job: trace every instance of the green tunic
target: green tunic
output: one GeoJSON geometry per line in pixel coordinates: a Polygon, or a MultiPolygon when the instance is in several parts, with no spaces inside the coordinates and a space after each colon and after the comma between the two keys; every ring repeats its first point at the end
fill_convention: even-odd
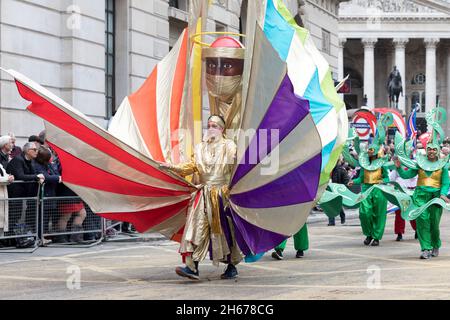
{"type": "MultiPolygon", "coordinates": [[[[416,220],[417,232],[422,252],[424,250],[431,250],[434,248],[440,248],[441,246],[439,225],[442,213],[442,207],[436,205],[432,205],[425,210],[416,220]]],[[[450,184],[450,180],[448,174],[448,164],[442,168],[441,181],[441,187],[439,188],[428,186],[417,186],[412,197],[413,201],[416,206],[422,206],[434,198],[438,198],[442,195],[447,196],[450,184]]],[[[419,174],[417,169],[410,169],[406,171],[400,168],[398,172],[401,177],[405,179],[412,178],[419,174]]],[[[426,175],[429,177],[433,174],[433,172],[424,170],[426,175]]]]}

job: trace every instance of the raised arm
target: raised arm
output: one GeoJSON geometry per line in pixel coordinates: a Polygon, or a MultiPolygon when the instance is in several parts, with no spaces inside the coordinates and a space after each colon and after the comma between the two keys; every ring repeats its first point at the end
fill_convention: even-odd
{"type": "Polygon", "coordinates": [[[361,167],[358,178],[355,179],[350,182],[352,183],[349,183],[349,186],[354,185],[360,185],[364,180],[364,169],[362,168],[361,167]]]}
{"type": "Polygon", "coordinates": [[[191,162],[176,165],[172,165],[168,168],[172,171],[184,177],[188,176],[198,171],[197,167],[193,161],[191,162]]]}
{"type": "Polygon", "coordinates": [[[401,162],[399,160],[395,160],[395,165],[397,172],[401,178],[406,179],[414,178],[418,173],[418,170],[416,169],[409,168],[405,166],[402,166],[401,162]]]}

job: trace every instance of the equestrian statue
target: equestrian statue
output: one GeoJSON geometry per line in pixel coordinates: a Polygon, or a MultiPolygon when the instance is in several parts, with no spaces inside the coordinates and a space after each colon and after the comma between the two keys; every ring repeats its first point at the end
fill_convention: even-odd
{"type": "Polygon", "coordinates": [[[398,108],[398,104],[400,93],[403,97],[403,91],[401,75],[396,66],[395,65],[389,76],[387,84],[387,88],[389,95],[389,107],[392,108],[398,108]]]}

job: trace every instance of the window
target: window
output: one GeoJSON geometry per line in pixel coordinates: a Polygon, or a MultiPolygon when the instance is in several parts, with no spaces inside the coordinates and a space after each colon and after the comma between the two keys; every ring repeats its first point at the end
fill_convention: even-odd
{"type": "Polygon", "coordinates": [[[422,92],[421,95],[421,112],[425,112],[426,110],[426,97],[425,92],[422,92]]]}
{"type": "Polygon", "coordinates": [[[188,1],[186,0],[169,0],[169,6],[172,7],[182,10],[187,12],[188,10],[188,1]]]}
{"type": "Polygon", "coordinates": [[[169,6],[172,7],[178,8],[179,4],[178,5],[178,0],[169,0],[169,6]]]}
{"type": "Polygon", "coordinates": [[[330,49],[331,41],[330,32],[329,32],[326,30],[322,29],[322,52],[328,54],[330,54],[330,49]]]}
{"type": "Polygon", "coordinates": [[[216,22],[216,27],[215,25],[216,30],[214,31],[219,32],[226,32],[226,26],[220,23],[216,22]]]}
{"type": "Polygon", "coordinates": [[[421,85],[425,84],[426,78],[425,74],[423,73],[417,73],[413,78],[411,82],[411,84],[416,85],[421,85]]]}
{"type": "MultiPolygon", "coordinates": [[[[241,34],[246,34],[247,15],[248,2],[247,0],[243,0],[241,6],[241,15],[240,13],[239,21],[240,25],[239,30],[241,34]]],[[[240,36],[240,42],[244,44],[245,46],[245,37],[240,36]]]]}
{"type": "Polygon", "coordinates": [[[114,0],[106,0],[105,13],[105,86],[106,108],[106,118],[109,119],[112,117],[115,110],[115,42],[115,5],[114,0]]]}
{"type": "Polygon", "coordinates": [[[172,50],[173,46],[174,46],[181,35],[184,29],[188,26],[187,22],[183,21],[170,17],[169,20],[169,50],[172,50]]]}

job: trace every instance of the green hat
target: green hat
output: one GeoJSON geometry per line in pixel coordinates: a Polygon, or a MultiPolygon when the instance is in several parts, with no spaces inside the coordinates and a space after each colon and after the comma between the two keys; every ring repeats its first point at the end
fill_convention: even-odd
{"type": "Polygon", "coordinates": [[[427,112],[425,117],[427,122],[428,126],[432,127],[432,132],[430,140],[427,144],[427,148],[436,148],[440,152],[440,146],[444,139],[445,135],[443,130],[441,126],[442,123],[445,123],[446,119],[446,110],[438,105],[439,106],[427,112]]]}
{"type": "MultiPolygon", "coordinates": [[[[439,155],[440,151],[440,145],[444,139],[444,132],[441,126],[446,120],[446,110],[438,106],[426,113],[426,116],[425,116],[428,126],[432,127],[432,132],[430,140],[427,144],[427,148],[436,148],[439,155]]],[[[426,171],[435,171],[440,169],[444,167],[447,163],[449,159],[448,156],[442,159],[438,159],[437,161],[433,162],[429,161],[426,154],[418,154],[416,158],[419,167],[426,171]]]]}
{"type": "Polygon", "coordinates": [[[371,145],[369,145],[368,149],[374,149],[374,154],[378,154],[380,147],[384,144],[386,136],[387,127],[393,124],[393,117],[392,113],[388,112],[388,113],[383,114],[381,118],[378,120],[377,124],[377,128],[375,137],[371,145]]]}
{"type": "Polygon", "coordinates": [[[378,157],[373,161],[370,160],[367,151],[362,151],[359,156],[359,163],[362,168],[369,171],[377,170],[387,163],[388,157],[383,154],[379,152],[384,150],[380,148],[385,142],[387,127],[393,123],[393,115],[390,113],[386,113],[378,120],[377,125],[377,129],[375,137],[373,141],[369,146],[368,149],[374,149],[374,154],[378,157]]]}

